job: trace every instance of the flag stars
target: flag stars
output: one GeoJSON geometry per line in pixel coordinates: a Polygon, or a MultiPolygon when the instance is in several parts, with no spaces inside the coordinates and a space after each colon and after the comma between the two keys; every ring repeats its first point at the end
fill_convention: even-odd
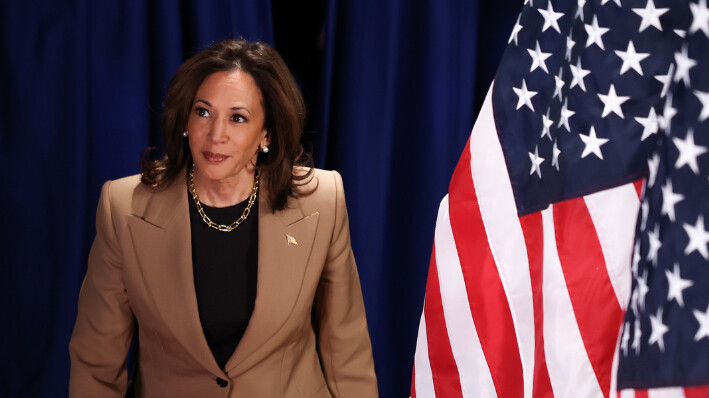
{"type": "Polygon", "coordinates": [[[662,243],[660,239],[659,226],[656,224],[654,229],[648,233],[648,240],[649,246],[647,258],[647,261],[652,262],[653,265],[657,265],[659,251],[662,246],[662,243]]]}
{"type": "Polygon", "coordinates": [[[609,28],[599,27],[597,17],[595,14],[594,18],[591,24],[585,24],[584,26],[588,36],[585,48],[587,48],[594,44],[603,50],[605,50],[604,45],[601,37],[609,31],[609,28]]]}
{"type": "Polygon", "coordinates": [[[558,76],[554,76],[555,82],[555,87],[554,92],[552,98],[556,98],[558,96],[560,102],[562,99],[562,89],[565,84],[565,83],[562,77],[563,69],[564,68],[560,68],[559,71],[558,76]]]}
{"type": "Polygon", "coordinates": [[[655,79],[659,81],[663,84],[663,87],[661,93],[661,97],[665,97],[666,96],[669,89],[669,86],[672,80],[672,77],[674,73],[674,64],[673,62],[670,66],[666,75],[658,75],[654,76],[655,79]]]}
{"type": "Polygon", "coordinates": [[[709,9],[706,0],[699,0],[698,3],[691,3],[689,4],[693,19],[689,31],[690,34],[694,33],[700,30],[709,38],[709,9]]]}
{"type": "Polygon", "coordinates": [[[544,53],[541,51],[539,41],[537,41],[535,50],[527,49],[528,52],[532,59],[532,64],[529,72],[533,71],[539,67],[547,73],[549,73],[546,65],[545,60],[551,56],[551,53],[544,53]]]}
{"type": "Polygon", "coordinates": [[[569,64],[572,75],[572,80],[570,84],[569,88],[574,88],[577,84],[585,93],[586,89],[585,84],[583,79],[591,72],[582,68],[581,63],[580,56],[577,60],[576,66],[569,64]]]}
{"type": "Polygon", "coordinates": [[[510,37],[508,41],[508,44],[514,41],[515,45],[518,45],[518,35],[521,30],[522,30],[523,26],[520,24],[521,14],[520,14],[514,26],[510,37]]]}
{"type": "Polygon", "coordinates": [[[672,106],[673,99],[672,94],[667,96],[663,109],[663,113],[661,117],[659,117],[658,122],[660,128],[664,130],[669,135],[671,125],[671,121],[673,117],[677,115],[677,109],[672,106]]]}
{"type": "Polygon", "coordinates": [[[699,252],[702,257],[706,260],[709,260],[709,231],[705,230],[703,215],[699,214],[695,225],[691,225],[687,223],[683,223],[683,227],[688,236],[689,241],[684,251],[684,255],[688,255],[695,251],[699,252]]]}
{"type": "Polygon", "coordinates": [[[564,126],[565,129],[570,133],[569,118],[575,114],[575,112],[568,109],[568,98],[566,98],[560,112],[560,119],[557,126],[558,127],[564,126]]]}
{"type": "Polygon", "coordinates": [[[620,75],[622,75],[629,70],[632,69],[642,76],[643,76],[642,66],[641,68],[640,62],[646,58],[651,54],[647,53],[637,53],[634,46],[633,42],[629,40],[628,46],[626,51],[622,51],[616,50],[615,52],[623,61],[620,72],[620,75]]]}
{"type": "Polygon", "coordinates": [[[566,37],[566,47],[565,60],[570,62],[571,58],[572,50],[576,43],[572,38],[572,34],[568,34],[570,35],[566,37]]]}
{"type": "Polygon", "coordinates": [[[641,345],[641,339],[642,333],[639,320],[636,319],[634,323],[634,332],[633,341],[631,345],[631,348],[635,351],[636,355],[638,355],[640,351],[641,345]]]}
{"type": "Polygon", "coordinates": [[[708,118],[709,118],[709,92],[702,92],[697,90],[693,90],[695,95],[702,105],[702,109],[698,118],[698,122],[702,122],[708,118]]]}
{"type": "Polygon", "coordinates": [[[690,280],[680,278],[679,264],[675,262],[673,271],[665,270],[665,274],[668,282],[668,292],[667,301],[670,302],[675,299],[680,307],[684,307],[683,295],[683,291],[689,287],[693,286],[693,282],[690,280]]]}
{"type": "MultiPolygon", "coordinates": [[[[613,0],[613,1],[618,7],[622,7],[620,1],[621,0],[613,0]]],[[[610,1],[611,0],[602,0],[601,5],[604,5],[610,1]]]]}
{"type": "Polygon", "coordinates": [[[584,21],[584,15],[583,10],[585,6],[586,2],[586,0],[577,0],[577,7],[576,12],[574,18],[578,18],[582,21],[584,21]]]}
{"type": "Polygon", "coordinates": [[[663,196],[662,204],[661,215],[668,215],[669,219],[673,222],[675,222],[675,205],[683,200],[684,200],[684,195],[677,193],[673,192],[672,180],[668,178],[666,184],[662,186],[662,198],[663,196]]]}
{"type": "Polygon", "coordinates": [[[678,137],[673,137],[672,139],[679,152],[679,155],[675,163],[675,168],[679,169],[687,164],[694,173],[694,174],[699,175],[699,169],[697,159],[697,157],[707,152],[707,148],[702,146],[696,145],[694,141],[693,131],[690,127],[684,140],[683,140],[678,137]]]}
{"type": "Polygon", "coordinates": [[[549,118],[550,111],[548,108],[547,111],[546,115],[542,115],[543,121],[542,120],[543,126],[543,128],[541,138],[543,138],[547,135],[550,140],[552,140],[550,129],[554,122],[549,118]]]}
{"type": "Polygon", "coordinates": [[[552,166],[556,168],[557,171],[559,171],[559,155],[561,154],[561,150],[558,148],[557,141],[555,140],[553,145],[552,152],[553,157],[552,160],[552,166]]]}
{"type": "Polygon", "coordinates": [[[649,345],[657,344],[660,350],[660,351],[664,352],[664,335],[669,331],[669,327],[662,322],[662,308],[659,308],[656,315],[650,314],[651,330],[651,334],[648,341],[649,345]]]}
{"type": "Polygon", "coordinates": [[[681,80],[688,88],[690,85],[690,78],[689,73],[690,69],[697,65],[697,61],[688,57],[688,49],[686,45],[685,45],[680,52],[675,52],[674,57],[677,70],[674,76],[674,81],[677,82],[681,80]]]}
{"type": "Polygon", "coordinates": [[[634,8],[631,10],[642,18],[639,29],[639,32],[642,32],[649,27],[654,27],[661,31],[663,30],[660,22],[659,17],[669,11],[669,8],[656,8],[654,4],[653,0],[648,0],[645,8],[634,8]]]}
{"type": "Polygon", "coordinates": [[[694,310],[693,313],[696,319],[699,324],[699,328],[694,337],[694,342],[698,341],[705,337],[709,337],[709,307],[708,305],[706,312],[702,312],[698,310],[694,310]]]}
{"type": "Polygon", "coordinates": [[[638,283],[637,287],[638,293],[638,303],[640,308],[644,310],[645,306],[645,298],[648,292],[649,292],[649,288],[647,284],[647,272],[646,270],[642,277],[639,277],[636,279],[638,283]]]}
{"type": "Polygon", "coordinates": [[[598,94],[599,97],[604,104],[604,108],[602,114],[603,119],[612,112],[616,114],[622,118],[625,118],[621,108],[622,104],[631,98],[628,96],[618,96],[616,92],[615,88],[613,84],[611,84],[608,94],[604,95],[602,94],[598,94]]]}
{"type": "Polygon", "coordinates": [[[648,161],[648,166],[649,174],[647,182],[647,188],[651,187],[654,185],[659,167],[660,159],[659,155],[656,151],[648,161]]]}
{"type": "Polygon", "coordinates": [[[585,147],[581,156],[583,159],[587,156],[592,153],[598,157],[599,159],[603,160],[603,154],[602,156],[601,146],[607,143],[610,139],[602,138],[598,138],[596,134],[594,126],[592,126],[588,135],[579,134],[579,136],[585,145],[585,147]]]}
{"type": "Polygon", "coordinates": [[[530,152],[529,155],[532,165],[530,172],[530,175],[536,173],[539,178],[541,179],[541,171],[540,166],[544,161],[545,159],[540,157],[538,153],[538,146],[535,146],[535,152],[533,153],[530,152]]]}
{"type": "Polygon", "coordinates": [[[635,117],[635,120],[643,126],[643,130],[641,138],[641,141],[643,141],[652,135],[657,133],[659,130],[659,123],[657,115],[654,107],[651,107],[648,116],[645,118],[639,117],[635,117]]]}
{"type": "Polygon", "coordinates": [[[560,28],[558,24],[559,19],[564,16],[564,13],[554,12],[551,1],[549,1],[548,5],[546,10],[538,9],[537,10],[542,16],[544,20],[544,23],[542,28],[542,32],[546,31],[550,27],[560,33],[560,28]]]}
{"type": "Polygon", "coordinates": [[[523,106],[527,106],[533,111],[535,111],[531,102],[531,98],[535,96],[538,93],[527,89],[526,81],[523,78],[522,86],[519,88],[513,87],[513,91],[518,97],[518,102],[516,108],[518,110],[523,106]]]}

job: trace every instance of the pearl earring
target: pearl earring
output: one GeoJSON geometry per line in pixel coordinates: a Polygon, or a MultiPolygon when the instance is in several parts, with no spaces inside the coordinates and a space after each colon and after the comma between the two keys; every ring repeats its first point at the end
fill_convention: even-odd
{"type": "Polygon", "coordinates": [[[269,151],[269,150],[268,146],[263,146],[262,148],[262,152],[264,153],[268,153],[269,151]]]}
{"type": "Polygon", "coordinates": [[[185,131],[182,133],[183,137],[187,137],[188,135],[188,131],[185,131]]]}

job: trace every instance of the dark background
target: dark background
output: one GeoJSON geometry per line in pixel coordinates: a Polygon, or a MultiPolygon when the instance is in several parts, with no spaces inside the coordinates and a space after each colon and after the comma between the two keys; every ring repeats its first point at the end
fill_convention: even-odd
{"type": "Polygon", "coordinates": [[[523,0],[319,0],[307,2],[253,0],[215,1],[122,0],[4,1],[0,5],[0,293],[0,397],[66,397],[69,366],[67,347],[76,313],[76,301],[94,231],[94,215],[102,182],[138,172],[139,155],[146,146],[161,146],[160,113],[167,82],[185,58],[221,38],[238,37],[269,42],[282,54],[303,89],[309,110],[305,144],[312,148],[317,167],[340,170],[345,184],[353,245],[362,283],[382,398],[408,397],[415,344],[438,204],[446,193],[450,176],[472,127],[476,111],[486,93],[523,0]]]}

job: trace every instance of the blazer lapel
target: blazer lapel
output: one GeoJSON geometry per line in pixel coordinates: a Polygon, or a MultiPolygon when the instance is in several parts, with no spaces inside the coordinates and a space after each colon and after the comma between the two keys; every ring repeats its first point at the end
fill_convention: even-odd
{"type": "Polygon", "coordinates": [[[286,209],[273,213],[266,199],[267,194],[260,195],[259,210],[259,233],[257,294],[254,310],[247,328],[235,352],[226,364],[225,370],[232,375],[250,367],[248,358],[274,336],[286,321],[296,304],[314,240],[320,213],[307,214],[303,213],[296,199],[290,198],[286,209]]]}
{"type": "Polygon", "coordinates": [[[199,316],[193,274],[191,239],[188,198],[183,171],[170,186],[157,193],[148,192],[144,195],[134,195],[134,217],[129,219],[129,226],[136,251],[137,260],[148,290],[157,308],[156,313],[163,318],[164,324],[189,353],[203,366],[215,374],[223,374],[211,352],[204,336],[199,316]]]}

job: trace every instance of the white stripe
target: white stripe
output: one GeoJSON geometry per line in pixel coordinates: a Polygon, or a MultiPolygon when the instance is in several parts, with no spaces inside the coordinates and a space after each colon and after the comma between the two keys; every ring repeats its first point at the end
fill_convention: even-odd
{"type": "MultiPolygon", "coordinates": [[[[432,373],[429,360],[427,336],[425,321],[425,314],[422,310],[422,314],[418,332],[416,349],[414,361],[415,371],[415,388],[417,398],[422,398],[435,397],[435,393],[433,384],[432,373]]],[[[430,294],[435,294],[434,292],[430,292],[430,294]]]]}
{"type": "Polygon", "coordinates": [[[648,398],[685,398],[684,389],[680,387],[668,387],[666,388],[660,388],[648,389],[648,398]]]}
{"type": "Polygon", "coordinates": [[[458,368],[463,397],[497,397],[496,392],[487,363],[485,359],[470,309],[463,275],[450,223],[448,195],[441,202],[436,224],[435,239],[436,260],[439,279],[442,303],[445,321],[454,358],[458,368]]]}
{"type": "MultiPolygon", "coordinates": [[[[535,335],[533,297],[526,246],[504,157],[496,130],[493,113],[491,95],[493,89],[491,85],[472,132],[470,145],[473,182],[490,247],[508,302],[512,317],[522,365],[525,397],[532,398],[535,351],[535,335]]],[[[518,383],[517,379],[508,382],[518,383]]]]}
{"type": "Polygon", "coordinates": [[[543,295],[544,329],[544,337],[545,353],[550,380],[555,397],[604,397],[597,380],[584,346],[576,320],[560,262],[556,244],[553,215],[553,205],[542,211],[544,238],[543,295]]]}
{"type": "Polygon", "coordinates": [[[634,390],[628,389],[624,390],[621,390],[619,394],[619,398],[635,398],[635,394],[634,390]]]}
{"type": "Polygon", "coordinates": [[[635,228],[640,203],[635,186],[631,183],[625,185],[588,195],[584,199],[594,225],[601,247],[612,286],[621,308],[625,309],[630,298],[631,276],[631,267],[635,228]]]}

